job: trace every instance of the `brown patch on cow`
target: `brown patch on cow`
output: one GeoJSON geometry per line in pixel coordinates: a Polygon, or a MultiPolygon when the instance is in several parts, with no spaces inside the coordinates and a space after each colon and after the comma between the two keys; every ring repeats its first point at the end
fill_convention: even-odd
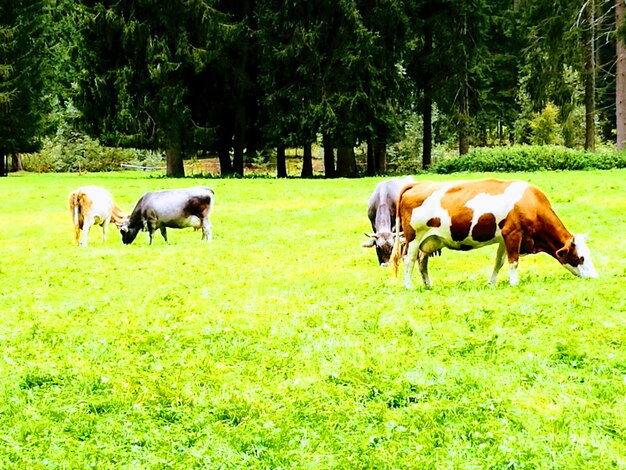
{"type": "Polygon", "coordinates": [[[451,225],[450,227],[451,237],[453,241],[461,241],[466,239],[469,235],[473,215],[473,211],[465,207],[458,207],[451,215],[451,225]]]}
{"type": "Polygon", "coordinates": [[[434,227],[436,228],[441,226],[441,222],[440,218],[436,217],[435,217],[428,220],[426,225],[430,227],[434,227]]]}
{"type": "Polygon", "coordinates": [[[486,242],[491,240],[495,237],[496,229],[496,221],[495,216],[491,213],[486,213],[481,215],[472,230],[472,239],[478,242],[486,242]]]}
{"type": "Polygon", "coordinates": [[[194,196],[189,198],[183,209],[183,215],[186,217],[191,216],[195,216],[202,219],[202,218],[206,217],[209,208],[211,204],[211,196],[194,196]]]}

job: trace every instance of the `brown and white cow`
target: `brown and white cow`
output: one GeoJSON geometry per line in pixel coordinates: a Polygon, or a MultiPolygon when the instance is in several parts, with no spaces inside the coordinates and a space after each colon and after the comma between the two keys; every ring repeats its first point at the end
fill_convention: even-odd
{"type": "Polygon", "coordinates": [[[396,232],[403,231],[405,239],[396,241],[391,260],[392,266],[396,273],[400,257],[404,256],[405,267],[404,284],[410,289],[412,271],[417,258],[424,285],[431,286],[427,270],[429,256],[444,247],[455,250],[468,250],[492,244],[499,244],[490,283],[495,285],[498,272],[507,259],[509,266],[509,279],[511,286],[518,283],[517,268],[520,255],[544,252],[555,258],[572,273],[583,278],[593,278],[598,277],[583,235],[572,235],[554,212],[545,194],[536,187],[525,182],[493,179],[447,182],[418,182],[404,188],[399,197],[397,212],[396,232]]]}
{"type": "Polygon", "coordinates": [[[396,203],[401,190],[404,186],[415,181],[411,176],[407,176],[403,179],[395,178],[378,183],[369,199],[368,206],[368,216],[373,230],[372,234],[364,234],[370,239],[366,242],[362,243],[362,247],[370,248],[375,247],[380,266],[387,266],[389,261],[394,244],[395,239],[394,234],[396,218],[396,203]]]}
{"type": "Polygon", "coordinates": [[[130,216],[120,229],[123,244],[132,244],[139,231],[148,231],[151,245],[153,241],[153,233],[159,228],[165,241],[167,242],[166,228],[177,228],[192,227],[196,229],[202,229],[203,239],[207,242],[211,241],[211,231],[210,214],[213,206],[214,194],[213,190],[207,187],[198,186],[190,188],[155,191],[144,194],[138,201],[130,216]]]}
{"type": "Polygon", "coordinates": [[[127,216],[115,203],[109,191],[101,187],[95,186],[85,186],[72,191],[69,196],[69,205],[73,220],[74,230],[75,242],[82,246],[87,246],[88,232],[93,224],[101,225],[103,230],[103,241],[106,241],[107,229],[110,222],[113,221],[118,227],[122,225],[127,216]]]}

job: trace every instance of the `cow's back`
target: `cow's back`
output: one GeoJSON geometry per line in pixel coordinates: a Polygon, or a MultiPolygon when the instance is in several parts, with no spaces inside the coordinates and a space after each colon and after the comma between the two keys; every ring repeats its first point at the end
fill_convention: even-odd
{"type": "Polygon", "coordinates": [[[379,228],[388,229],[395,224],[396,208],[398,197],[402,189],[408,184],[415,181],[410,175],[402,179],[394,178],[379,183],[370,197],[368,204],[368,216],[371,221],[374,228],[378,230],[379,228]]]}

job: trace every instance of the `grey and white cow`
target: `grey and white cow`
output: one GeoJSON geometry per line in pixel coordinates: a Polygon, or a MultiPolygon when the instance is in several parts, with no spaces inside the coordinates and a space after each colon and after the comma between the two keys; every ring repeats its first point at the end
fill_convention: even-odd
{"type": "Polygon", "coordinates": [[[369,200],[368,207],[368,215],[374,232],[371,234],[366,234],[370,239],[360,245],[367,248],[375,247],[380,266],[387,266],[389,261],[394,244],[395,239],[394,235],[396,218],[396,207],[397,199],[402,189],[408,184],[415,181],[411,176],[407,176],[402,179],[394,178],[379,183],[374,190],[369,200]]]}
{"type": "Polygon", "coordinates": [[[199,186],[190,188],[155,191],[144,194],[136,204],[129,218],[120,228],[123,244],[132,244],[139,231],[148,231],[151,245],[153,240],[153,233],[159,228],[163,237],[167,243],[166,228],[179,228],[192,227],[196,229],[202,229],[202,239],[208,242],[211,240],[211,231],[210,214],[213,206],[214,196],[213,189],[206,187],[199,186]]]}

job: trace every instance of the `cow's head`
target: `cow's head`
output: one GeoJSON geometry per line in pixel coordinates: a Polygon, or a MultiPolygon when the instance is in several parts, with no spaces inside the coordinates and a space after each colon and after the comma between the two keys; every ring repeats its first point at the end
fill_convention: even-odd
{"type": "Polygon", "coordinates": [[[386,267],[388,265],[393,248],[395,239],[395,235],[391,232],[381,232],[373,234],[364,234],[370,239],[360,245],[367,248],[376,247],[376,250],[380,266],[386,267]]]}
{"type": "Polygon", "coordinates": [[[123,244],[131,244],[134,240],[138,234],[139,230],[135,228],[131,228],[129,225],[129,221],[127,218],[119,227],[120,233],[122,237],[123,244]]]}
{"type": "Polygon", "coordinates": [[[572,240],[568,241],[564,247],[556,251],[556,257],[563,266],[575,275],[584,278],[597,278],[598,274],[591,259],[590,251],[585,242],[587,235],[576,235],[572,240]]]}
{"type": "Polygon", "coordinates": [[[121,218],[116,218],[115,221],[112,217],[110,222],[113,222],[117,228],[121,231],[122,227],[126,226],[127,227],[128,227],[129,219],[130,215],[126,215],[121,218]]]}

